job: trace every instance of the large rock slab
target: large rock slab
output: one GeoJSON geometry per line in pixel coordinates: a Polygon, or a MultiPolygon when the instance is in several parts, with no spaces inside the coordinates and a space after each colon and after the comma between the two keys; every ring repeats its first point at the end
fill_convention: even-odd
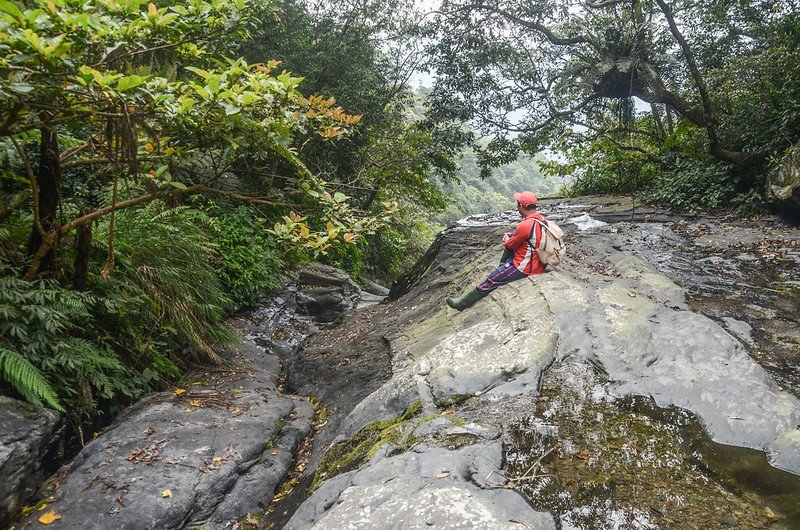
{"type": "Polygon", "coordinates": [[[556,528],[551,514],[536,511],[517,493],[510,490],[487,488],[487,478],[501,466],[502,450],[500,442],[481,442],[455,451],[422,444],[401,455],[389,457],[384,453],[377,454],[369,463],[359,470],[340,475],[325,482],[295,514],[286,526],[285,530],[328,529],[392,529],[461,528],[492,529],[522,528],[547,530],[556,528]]]}
{"type": "Polygon", "coordinates": [[[614,248],[620,247],[618,234],[608,233],[582,239],[575,247],[575,251],[592,257],[583,263],[602,263],[607,267],[601,275],[575,263],[572,274],[544,275],[540,281],[544,300],[559,328],[560,358],[569,355],[583,356],[600,366],[613,381],[609,389],[610,393],[619,397],[634,395],[652,397],[659,406],[676,406],[695,413],[715,442],[766,451],[771,465],[800,475],[800,400],[777,386],[767,372],[748,355],[741,342],[718,323],[700,314],[688,310],[682,288],[642,259],[614,248]]]}
{"type": "MultiPolygon", "coordinates": [[[[228,365],[216,371],[195,374],[181,390],[150,395],[124,411],[108,431],[86,446],[57,479],[47,508],[59,514],[58,528],[176,529],[205,524],[206,528],[222,527],[249,512],[261,511],[286,473],[297,446],[309,432],[314,409],[307,400],[281,394],[277,389],[280,365],[277,359],[246,339],[228,365]]],[[[21,523],[20,528],[37,526],[37,513],[21,523]]]]}
{"type": "Polygon", "coordinates": [[[45,471],[43,467],[49,460],[50,454],[58,443],[63,427],[60,414],[49,409],[34,407],[26,403],[0,395],[0,475],[3,479],[0,483],[0,527],[4,527],[19,510],[24,503],[35,491],[44,476],[45,471]]]}

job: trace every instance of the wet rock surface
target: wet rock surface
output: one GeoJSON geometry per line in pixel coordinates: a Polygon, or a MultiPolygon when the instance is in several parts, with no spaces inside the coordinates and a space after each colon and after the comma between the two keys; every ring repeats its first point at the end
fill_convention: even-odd
{"type": "Polygon", "coordinates": [[[319,322],[330,323],[343,313],[353,309],[356,305],[361,295],[359,288],[345,271],[317,263],[301,264],[296,272],[298,287],[296,298],[297,307],[299,311],[312,317],[319,322]]]}
{"type": "MultiPolygon", "coordinates": [[[[312,430],[314,407],[307,398],[284,394],[282,386],[282,359],[292,356],[307,337],[355,305],[361,291],[343,271],[313,264],[297,271],[297,281],[290,282],[270,302],[231,322],[242,338],[240,345],[223,353],[226,363],[209,372],[191,373],[176,391],[151,394],[124,411],[112,426],[81,450],[72,463],[53,476],[40,492],[39,497],[46,497],[46,508],[23,519],[17,528],[39,527],[39,517],[50,512],[58,528],[226,528],[239,525],[238,520],[263,511],[288,472],[297,451],[312,430]]],[[[50,417],[44,414],[25,424],[32,428],[50,417]]],[[[31,449],[38,441],[29,432],[31,449]]],[[[10,477],[21,473],[8,468],[10,477]]],[[[4,422],[12,424],[10,415],[4,422]]],[[[26,434],[20,429],[16,437],[26,434]]]]}
{"type": "MultiPolygon", "coordinates": [[[[280,366],[277,359],[246,340],[228,365],[216,372],[199,373],[183,388],[151,395],[124,411],[108,431],[86,446],[71,464],[53,479],[54,491],[45,508],[60,516],[58,528],[180,528],[202,524],[209,528],[222,527],[246,513],[256,511],[283,478],[298,444],[309,432],[313,407],[304,399],[282,395],[277,389],[280,366]]],[[[41,512],[35,512],[19,528],[37,527],[41,512]]]]}
{"type": "Polygon", "coordinates": [[[286,530],[344,528],[393,528],[414,529],[435,527],[448,528],[503,529],[516,526],[533,529],[556,529],[551,515],[535,511],[516,493],[509,490],[486,488],[487,477],[501,464],[502,447],[499,442],[487,443],[483,442],[454,450],[438,447],[420,445],[400,455],[389,457],[386,453],[378,454],[361,469],[340,475],[324,483],[285,526],[286,530]]]}
{"type": "Polygon", "coordinates": [[[317,476],[318,490],[302,505],[290,524],[300,528],[325,522],[326,527],[374,528],[377,519],[351,519],[380,508],[376,499],[395,498],[392,488],[374,475],[363,474],[357,483],[372,492],[355,502],[348,484],[358,473],[413,453],[424,456],[429,449],[459,451],[485,442],[472,432],[453,438],[453,425],[437,418],[444,413],[501,433],[507,459],[479,489],[475,503],[498,488],[515,490],[531,502],[530,514],[550,510],[564,528],[639,528],[792,527],[799,525],[797,475],[800,471],[800,406],[791,374],[797,368],[791,324],[798,318],[795,254],[799,232],[772,219],[736,220],[681,218],[612,198],[589,201],[543,201],[543,210],[567,229],[569,254],[566,262],[548,273],[503,287],[461,314],[446,307],[443,299],[474,286],[493,268],[501,250],[498,240],[515,220],[514,215],[471,217],[442,234],[414,270],[391,287],[393,301],[313,338],[307,346],[315,357],[331,356],[326,379],[317,381],[320,395],[345,397],[319,436],[326,442],[314,445],[315,462],[322,462],[325,476],[317,476]],[[385,360],[357,400],[345,398],[351,363],[365,363],[357,381],[369,379],[369,366],[376,357],[385,360]],[[742,311],[723,309],[733,299],[779,314],[785,323],[768,328],[742,311]],[[397,426],[413,403],[420,403],[422,417],[436,418],[408,433],[397,426]],[[739,256],[729,278],[715,269],[729,251],[739,256]],[[776,373],[763,359],[780,359],[788,375],[775,384],[776,373]],[[698,235],[727,236],[726,251],[698,235]],[[541,384],[550,377],[565,378],[541,396],[541,384]],[[352,451],[366,449],[367,458],[353,468],[352,451]],[[589,425],[577,409],[591,412],[591,427],[579,438],[580,427],[589,425]],[[774,235],[765,246],[757,235],[767,229],[774,235]],[[573,466],[589,468],[589,475],[577,479],[573,466]],[[784,348],[770,348],[769,340],[779,336],[784,348]],[[774,280],[752,271],[779,271],[774,280]],[[550,420],[559,414],[570,420],[562,425],[550,420]],[[568,399],[571,392],[595,398],[568,399]],[[556,477],[548,483],[539,483],[544,474],[556,477]],[[450,438],[450,445],[437,445],[437,440],[450,438]],[[771,264],[769,248],[778,248],[771,264]]]}
{"type": "Polygon", "coordinates": [[[3,479],[0,483],[0,528],[4,528],[42,481],[47,470],[46,466],[53,453],[58,451],[58,444],[63,426],[61,415],[49,409],[35,407],[11,398],[0,396],[0,475],[3,479]]]}

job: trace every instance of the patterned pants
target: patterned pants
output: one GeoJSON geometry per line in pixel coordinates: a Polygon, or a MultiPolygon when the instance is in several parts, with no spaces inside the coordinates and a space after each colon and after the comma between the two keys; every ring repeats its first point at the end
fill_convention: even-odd
{"type": "Polygon", "coordinates": [[[475,288],[482,293],[487,294],[501,286],[527,277],[527,275],[519,271],[513,264],[512,259],[509,259],[497,268],[480,284],[475,288]]]}

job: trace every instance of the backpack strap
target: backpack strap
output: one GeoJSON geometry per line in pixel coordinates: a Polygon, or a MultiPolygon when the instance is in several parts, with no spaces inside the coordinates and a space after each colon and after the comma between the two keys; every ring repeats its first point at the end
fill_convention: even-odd
{"type": "Polygon", "coordinates": [[[543,222],[535,218],[532,218],[533,222],[531,232],[528,239],[529,241],[533,238],[533,243],[532,247],[535,249],[538,248],[543,250],[547,246],[547,242],[544,236],[544,231],[546,227],[546,222],[543,222]],[[535,233],[535,228],[537,223],[541,226],[541,230],[540,246],[536,248],[535,233]],[[541,246],[544,243],[544,247],[541,246]]]}
{"type": "Polygon", "coordinates": [[[532,237],[533,239],[533,248],[543,250],[547,248],[547,239],[544,235],[544,231],[547,230],[547,221],[541,221],[532,216],[533,222],[533,226],[531,226],[531,234],[528,238],[529,242],[532,237]],[[536,246],[536,240],[534,234],[533,234],[536,229],[536,224],[538,223],[541,228],[542,236],[539,240],[539,247],[536,246]]]}

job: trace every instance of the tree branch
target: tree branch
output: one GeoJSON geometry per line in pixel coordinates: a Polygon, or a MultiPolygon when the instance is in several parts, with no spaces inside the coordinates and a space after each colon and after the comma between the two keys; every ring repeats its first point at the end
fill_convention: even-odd
{"type": "Polygon", "coordinates": [[[11,140],[16,150],[24,164],[29,182],[33,198],[34,224],[37,230],[44,240],[47,241],[49,234],[46,233],[41,222],[39,207],[39,190],[37,181],[26,153],[15,138],[11,136],[11,140]]]}
{"type": "Polygon", "coordinates": [[[586,36],[580,35],[569,37],[561,37],[557,36],[547,27],[540,23],[523,19],[509,12],[490,5],[480,4],[472,4],[466,8],[473,8],[490,12],[499,15],[508,20],[516,23],[523,27],[534,30],[541,34],[552,44],[562,46],[584,43],[591,44],[592,41],[586,36]]]}

